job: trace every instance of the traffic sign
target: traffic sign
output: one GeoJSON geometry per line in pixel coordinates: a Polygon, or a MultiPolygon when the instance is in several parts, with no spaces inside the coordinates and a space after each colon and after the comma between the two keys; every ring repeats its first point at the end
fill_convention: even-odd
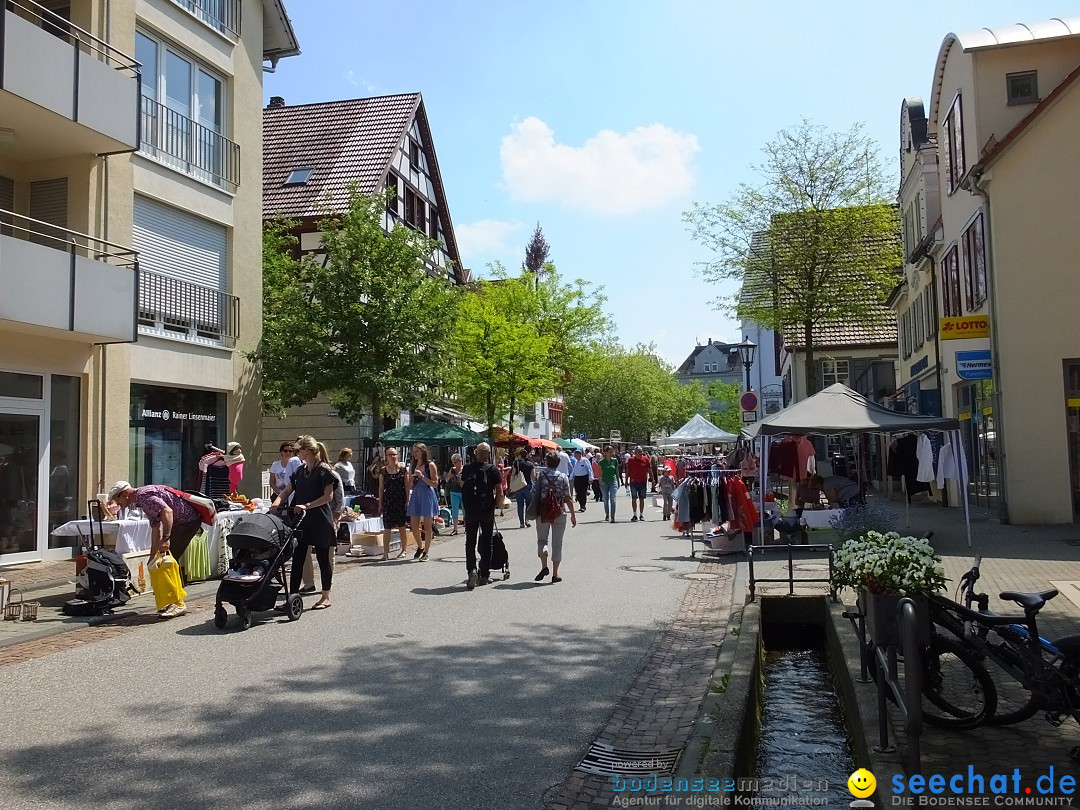
{"type": "Polygon", "coordinates": [[[757,415],[756,411],[744,411],[742,415],[742,421],[745,423],[752,423],[757,421],[757,415]]]}
{"type": "Polygon", "coordinates": [[[578,437],[579,439],[580,440],[585,441],[586,439],[586,434],[584,433],[579,433],[578,437]]]}
{"type": "Polygon", "coordinates": [[[756,411],[759,403],[757,394],[751,391],[748,391],[743,394],[740,399],[740,404],[743,410],[744,411],[751,412],[756,411]]]}

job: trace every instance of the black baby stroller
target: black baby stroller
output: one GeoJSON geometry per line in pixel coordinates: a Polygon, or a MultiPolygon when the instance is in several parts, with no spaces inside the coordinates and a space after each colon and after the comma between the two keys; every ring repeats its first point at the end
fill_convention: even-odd
{"type": "Polygon", "coordinates": [[[234,523],[227,540],[228,546],[235,552],[230,564],[230,572],[221,580],[217,593],[214,620],[216,628],[224,628],[227,622],[227,613],[223,603],[235,606],[241,630],[247,630],[252,624],[252,612],[273,610],[279,594],[283,592],[285,602],[284,611],[290,621],[296,621],[302,613],[303,603],[299,594],[290,593],[285,567],[295,551],[299,529],[290,528],[278,515],[253,513],[241,517],[234,523]]]}
{"type": "Polygon", "coordinates": [[[108,614],[127,603],[132,596],[141,593],[132,582],[130,569],[121,555],[112,550],[101,547],[91,547],[86,550],[86,567],[76,576],[76,597],[66,602],[61,610],[66,614],[83,616],[108,614]]]}
{"type": "Polygon", "coordinates": [[[501,570],[503,580],[508,580],[510,577],[510,572],[508,554],[502,533],[497,528],[493,531],[492,538],[490,567],[492,575],[501,570]]]}

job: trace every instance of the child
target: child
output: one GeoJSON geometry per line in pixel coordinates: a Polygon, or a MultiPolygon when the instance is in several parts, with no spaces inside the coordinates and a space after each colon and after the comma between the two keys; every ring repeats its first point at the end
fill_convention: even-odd
{"type": "Polygon", "coordinates": [[[246,582],[256,582],[262,579],[268,571],[271,560],[275,553],[272,548],[256,555],[249,549],[240,549],[230,565],[230,570],[225,577],[227,579],[246,582]]]}
{"type": "Polygon", "coordinates": [[[671,518],[673,510],[673,492],[675,488],[675,482],[672,476],[669,468],[665,465],[660,467],[660,475],[658,481],[660,491],[663,497],[663,520],[667,521],[671,518]]]}

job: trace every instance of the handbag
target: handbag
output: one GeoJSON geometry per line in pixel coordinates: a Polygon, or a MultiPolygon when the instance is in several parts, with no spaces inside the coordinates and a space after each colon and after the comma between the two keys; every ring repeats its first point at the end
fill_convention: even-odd
{"type": "Polygon", "coordinates": [[[158,610],[162,610],[172,604],[182,603],[186,597],[186,593],[182,585],[177,562],[168,552],[163,555],[156,555],[150,560],[148,565],[151,581],[158,610]]]}
{"type": "Polygon", "coordinates": [[[517,469],[509,481],[509,491],[513,494],[523,489],[527,486],[527,482],[523,473],[520,469],[517,469]]]}
{"type": "Polygon", "coordinates": [[[537,520],[539,516],[540,492],[540,482],[538,481],[536,486],[533,487],[531,497],[526,509],[525,515],[527,520],[537,520]]]}

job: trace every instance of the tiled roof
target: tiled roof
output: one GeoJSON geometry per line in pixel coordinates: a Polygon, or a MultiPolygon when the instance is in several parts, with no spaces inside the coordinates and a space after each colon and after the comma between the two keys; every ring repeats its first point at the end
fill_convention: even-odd
{"type": "Polygon", "coordinates": [[[281,215],[293,218],[320,217],[331,211],[343,211],[347,205],[349,184],[357,183],[362,193],[370,194],[382,188],[390,160],[406,133],[421,102],[420,93],[406,94],[290,106],[264,108],[263,210],[265,216],[281,215]],[[311,166],[314,170],[307,184],[283,187],[291,170],[311,166]]]}
{"type": "MultiPolygon", "coordinates": [[[[883,316],[887,320],[878,324],[852,323],[835,323],[816,325],[813,330],[813,335],[815,348],[852,347],[880,344],[897,345],[897,327],[894,313],[882,307],[883,316]]],[[[789,349],[803,348],[804,342],[801,327],[784,330],[784,346],[789,349]]]]}
{"type": "MultiPolygon", "coordinates": [[[[690,354],[676,370],[676,373],[681,375],[693,373],[696,357],[706,348],[711,345],[726,353],[729,349],[734,348],[737,344],[728,344],[718,341],[711,341],[711,342],[697,346],[692,350],[690,354]]],[[[708,372],[711,373],[721,373],[719,372],[708,372]]]]}

